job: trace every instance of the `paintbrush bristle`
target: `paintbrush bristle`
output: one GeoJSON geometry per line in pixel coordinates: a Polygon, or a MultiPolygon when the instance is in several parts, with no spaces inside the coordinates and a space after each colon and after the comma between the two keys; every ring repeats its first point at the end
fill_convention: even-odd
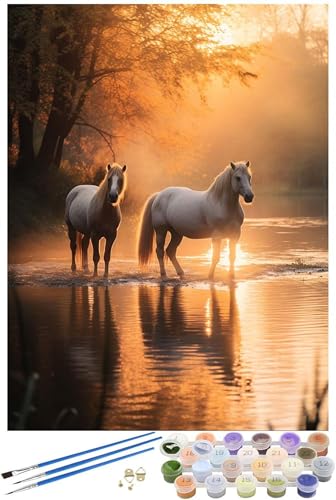
{"type": "Polygon", "coordinates": [[[12,471],[8,471],[10,472],[6,472],[1,474],[4,479],[11,477],[12,477],[13,473],[12,475],[12,471]]]}

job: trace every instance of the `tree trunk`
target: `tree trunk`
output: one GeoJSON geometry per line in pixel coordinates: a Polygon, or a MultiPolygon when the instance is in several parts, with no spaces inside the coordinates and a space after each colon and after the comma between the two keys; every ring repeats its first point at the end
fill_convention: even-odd
{"type": "Polygon", "coordinates": [[[21,113],[18,119],[19,143],[19,154],[17,163],[16,167],[20,173],[27,171],[27,173],[32,170],[33,166],[34,166],[35,156],[33,145],[33,127],[34,129],[33,121],[25,115],[21,113]]]}

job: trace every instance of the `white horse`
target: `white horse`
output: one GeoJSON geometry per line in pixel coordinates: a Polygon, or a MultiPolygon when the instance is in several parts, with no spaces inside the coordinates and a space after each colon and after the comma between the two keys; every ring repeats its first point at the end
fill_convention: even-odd
{"type": "Polygon", "coordinates": [[[104,276],[107,277],[112,246],[117,234],[117,230],[121,220],[121,213],[119,204],[123,197],[126,187],[126,164],[122,167],[115,163],[111,167],[110,163],[106,169],[105,177],[99,186],[91,185],[81,185],[77,186],[70,191],[66,198],[65,221],[68,227],[68,232],[72,254],[72,271],[76,271],[76,253],[77,243],[82,254],[82,266],[84,270],[88,270],[87,252],[89,243],[91,237],[93,248],[94,276],[97,276],[97,269],[100,258],[99,251],[99,241],[102,236],[106,238],[105,250],[104,254],[105,268],[104,276]]]}
{"type": "Polygon", "coordinates": [[[236,250],[236,244],[240,237],[244,214],[239,201],[239,194],[243,197],[246,203],[251,203],[254,196],[251,186],[250,162],[231,162],[215,179],[206,191],[196,191],[188,188],[176,187],[167,188],[151,196],[145,204],[140,225],[138,244],[138,254],[139,262],[142,266],[149,261],[152,251],[154,230],[156,235],[156,251],[162,277],[166,276],[164,261],[164,245],[167,232],[171,232],[171,240],[165,252],[173,264],[178,275],[183,278],[184,272],[176,258],[176,251],[184,236],[195,239],[206,238],[211,238],[213,248],[212,261],[209,273],[209,279],[213,279],[215,269],[220,257],[221,241],[224,237],[230,240],[230,272],[234,273],[234,266],[236,250]]]}

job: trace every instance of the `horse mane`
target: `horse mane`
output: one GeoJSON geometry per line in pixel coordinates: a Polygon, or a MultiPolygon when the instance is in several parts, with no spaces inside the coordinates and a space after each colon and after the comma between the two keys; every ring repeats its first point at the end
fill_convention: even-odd
{"type": "Polygon", "coordinates": [[[104,202],[107,194],[108,184],[108,180],[112,175],[117,175],[123,179],[123,183],[122,190],[119,195],[118,200],[118,204],[123,201],[124,196],[126,189],[127,184],[127,180],[126,176],[122,171],[121,166],[117,163],[113,163],[110,170],[106,171],[105,175],[103,179],[99,185],[99,188],[95,196],[97,200],[104,202]]]}
{"type": "Polygon", "coordinates": [[[227,166],[221,173],[217,175],[212,183],[208,189],[208,193],[212,195],[215,199],[219,201],[223,199],[223,193],[231,193],[231,180],[232,170],[231,166],[227,166]]]}

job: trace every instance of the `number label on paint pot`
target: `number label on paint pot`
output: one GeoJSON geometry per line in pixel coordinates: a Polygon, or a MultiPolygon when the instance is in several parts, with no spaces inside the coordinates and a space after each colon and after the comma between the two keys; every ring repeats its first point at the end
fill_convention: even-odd
{"type": "Polygon", "coordinates": [[[188,476],[180,476],[179,483],[180,486],[188,486],[193,483],[193,481],[192,477],[188,476]]]}
{"type": "Polygon", "coordinates": [[[215,455],[220,456],[222,456],[226,454],[226,450],[224,449],[215,449],[215,455]]]}
{"type": "Polygon", "coordinates": [[[241,483],[251,483],[253,482],[252,478],[251,478],[247,476],[243,476],[240,480],[241,483]]]}
{"type": "Polygon", "coordinates": [[[257,461],[257,467],[261,468],[265,468],[268,467],[268,462],[263,461],[259,461],[258,463],[257,461]]]}
{"type": "Polygon", "coordinates": [[[281,452],[280,450],[274,449],[272,450],[271,451],[271,455],[274,456],[280,456],[281,452]]]}
{"type": "Polygon", "coordinates": [[[253,454],[253,450],[243,450],[243,456],[251,456],[253,454]]]}

